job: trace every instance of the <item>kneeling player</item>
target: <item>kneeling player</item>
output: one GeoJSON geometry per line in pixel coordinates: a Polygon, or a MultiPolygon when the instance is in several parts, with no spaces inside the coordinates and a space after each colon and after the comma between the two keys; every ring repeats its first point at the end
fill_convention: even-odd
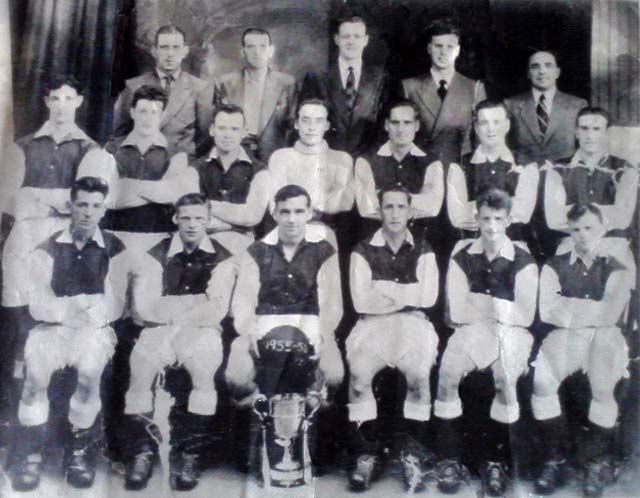
{"type": "Polygon", "coordinates": [[[351,288],[355,310],[362,315],[347,340],[347,357],[350,373],[349,400],[349,418],[353,425],[355,451],[358,461],[349,476],[351,488],[356,491],[367,489],[377,470],[380,450],[377,432],[377,407],[372,388],[373,377],[386,366],[398,368],[405,376],[407,381],[407,397],[404,403],[404,418],[409,430],[409,437],[401,450],[406,488],[416,491],[424,489],[422,462],[427,455],[424,449],[426,426],[431,410],[430,374],[437,352],[438,338],[432,325],[424,313],[425,308],[433,306],[437,298],[439,277],[434,253],[425,241],[414,239],[408,228],[408,223],[411,216],[411,193],[402,186],[382,189],[379,198],[382,226],[374,235],[358,244],[351,257],[351,288]]]}
{"type": "Polygon", "coordinates": [[[19,425],[15,432],[16,442],[12,457],[12,482],[14,489],[21,491],[35,489],[38,485],[49,410],[47,390],[51,376],[57,370],[69,366],[76,368],[78,373],[77,387],[70,401],[69,420],[71,427],[71,440],[66,450],[65,465],[66,480],[75,487],[91,487],[95,474],[95,453],[92,444],[97,436],[93,431],[97,415],[101,409],[100,384],[103,370],[113,353],[116,337],[110,324],[122,314],[126,284],[123,259],[124,244],[116,237],[99,229],[98,224],[104,213],[108,186],[104,180],[94,177],[83,177],[76,181],[71,190],[71,200],[68,204],[71,216],[70,227],[55,234],[38,246],[30,259],[29,311],[39,324],[30,330],[25,348],[26,378],[18,411],[19,425]]]}
{"type": "Polygon", "coordinates": [[[210,206],[205,194],[193,193],[182,196],[176,203],[175,222],[178,226],[178,233],[161,241],[139,257],[134,270],[133,307],[138,316],[147,326],[142,332],[131,354],[131,382],[126,396],[125,414],[129,415],[133,455],[127,466],[126,485],[129,489],[143,489],[151,475],[158,443],[151,437],[146,421],[152,420],[153,402],[152,388],[155,377],[166,367],[177,363],[183,366],[191,376],[192,387],[186,410],[174,405],[170,418],[171,428],[173,476],[172,485],[177,490],[190,490],[198,484],[200,451],[217,406],[217,395],[214,384],[214,375],[223,359],[220,323],[227,313],[234,279],[230,253],[216,241],[207,237],[206,231],[210,218],[210,206]]]}
{"type": "Polygon", "coordinates": [[[437,449],[442,460],[438,477],[440,490],[446,493],[456,493],[467,470],[460,464],[461,446],[459,423],[462,415],[462,405],[458,390],[460,382],[472,371],[492,368],[496,393],[490,411],[491,423],[485,466],[482,473],[485,492],[493,497],[503,495],[507,485],[506,464],[509,445],[509,425],[519,420],[519,407],[516,391],[517,379],[527,372],[533,338],[527,329],[534,319],[538,281],[538,270],[532,257],[525,247],[511,241],[505,233],[510,222],[511,198],[503,191],[491,189],[477,198],[477,219],[480,235],[478,239],[461,241],[453,251],[447,277],[447,294],[450,317],[456,330],[447,343],[440,368],[437,400],[434,404],[434,415],[441,419],[437,439],[437,449]]]}
{"type": "Polygon", "coordinates": [[[535,482],[536,491],[542,494],[552,494],[561,482],[564,455],[563,448],[567,440],[566,427],[558,395],[559,386],[568,376],[580,370],[586,373],[591,386],[592,400],[590,405],[587,443],[583,449],[587,461],[584,494],[589,497],[601,497],[605,485],[612,479],[611,450],[612,436],[618,413],[618,408],[614,395],[615,386],[621,378],[627,375],[628,355],[626,341],[618,325],[629,302],[633,268],[629,268],[612,254],[603,240],[606,230],[601,209],[593,204],[576,204],[566,213],[573,246],[570,251],[552,257],[542,269],[540,284],[540,314],[543,321],[556,327],[544,340],[535,362],[534,387],[532,406],[535,418],[540,421],[546,461],[535,482]]]}

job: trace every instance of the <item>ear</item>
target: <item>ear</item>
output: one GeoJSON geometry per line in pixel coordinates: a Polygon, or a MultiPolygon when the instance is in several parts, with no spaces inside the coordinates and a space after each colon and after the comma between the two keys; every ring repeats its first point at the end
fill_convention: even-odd
{"type": "Polygon", "coordinates": [[[152,57],[153,55],[154,59],[157,59],[157,53],[158,55],[157,47],[154,45],[151,49],[152,57]]]}
{"type": "Polygon", "coordinates": [[[389,128],[390,126],[389,119],[385,119],[384,124],[384,128],[387,133],[389,133],[389,128]]]}
{"type": "Polygon", "coordinates": [[[337,45],[339,45],[339,39],[340,39],[338,34],[335,34],[334,37],[334,43],[337,45]]]}
{"type": "Polygon", "coordinates": [[[459,44],[458,45],[455,50],[455,58],[457,58],[459,56],[461,48],[459,44]]]}
{"type": "Polygon", "coordinates": [[[70,211],[73,204],[70,200],[67,200],[66,203],[67,210],[70,211]]]}
{"type": "Polygon", "coordinates": [[[84,101],[84,97],[82,95],[78,95],[77,100],[77,104],[76,108],[78,108],[82,105],[84,101]]]}
{"type": "Polygon", "coordinates": [[[325,132],[329,130],[331,126],[331,124],[328,120],[325,122],[324,129],[325,132]]]}
{"type": "Polygon", "coordinates": [[[420,124],[420,119],[417,117],[416,116],[415,129],[416,132],[420,130],[421,122],[420,124]]]}
{"type": "Polygon", "coordinates": [[[188,54],[190,50],[190,49],[188,45],[184,45],[182,51],[182,58],[185,58],[188,54]]]}
{"type": "Polygon", "coordinates": [[[267,54],[269,59],[270,59],[274,56],[275,52],[275,47],[272,43],[267,50],[267,54]]]}
{"type": "Polygon", "coordinates": [[[294,123],[294,128],[295,130],[299,130],[298,120],[296,119],[294,123]]]}
{"type": "Polygon", "coordinates": [[[175,225],[179,224],[178,223],[178,221],[177,212],[175,212],[172,217],[172,220],[175,225]]]}
{"type": "Polygon", "coordinates": [[[369,42],[369,37],[367,34],[365,37],[364,47],[367,47],[369,42]]]}
{"type": "Polygon", "coordinates": [[[243,46],[240,48],[240,52],[242,59],[246,60],[246,54],[244,48],[244,46],[243,46]]]}
{"type": "Polygon", "coordinates": [[[508,133],[510,131],[511,125],[511,120],[509,119],[507,119],[506,129],[506,133],[508,133]]]}

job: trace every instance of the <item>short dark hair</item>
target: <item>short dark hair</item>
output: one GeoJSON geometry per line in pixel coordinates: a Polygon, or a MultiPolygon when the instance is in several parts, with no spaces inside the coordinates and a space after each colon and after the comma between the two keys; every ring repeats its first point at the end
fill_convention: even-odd
{"type": "Polygon", "coordinates": [[[569,210],[567,214],[567,220],[571,222],[575,222],[587,214],[590,213],[594,214],[599,219],[600,223],[604,222],[604,218],[601,209],[597,205],[590,203],[575,203],[569,210]]]}
{"type": "Polygon", "coordinates": [[[135,108],[139,100],[144,100],[157,101],[162,102],[162,108],[165,109],[168,102],[168,97],[167,92],[158,86],[152,85],[142,85],[134,91],[131,103],[131,109],[135,108]]]}
{"type": "Polygon", "coordinates": [[[269,45],[273,44],[272,43],[272,39],[270,34],[268,30],[260,28],[252,27],[245,29],[242,35],[241,41],[241,45],[244,46],[244,42],[247,35],[253,34],[260,35],[265,35],[267,36],[269,41],[269,45]]]}
{"type": "Polygon", "coordinates": [[[70,196],[72,202],[76,200],[79,192],[80,191],[91,193],[98,192],[102,194],[105,199],[109,192],[109,186],[105,179],[99,177],[87,176],[77,179],[71,187],[70,196]]]}
{"type": "Polygon", "coordinates": [[[59,89],[65,86],[72,88],[80,95],[84,95],[84,89],[79,81],[76,77],[72,75],[61,74],[57,74],[52,76],[45,82],[44,89],[44,97],[49,96],[51,92],[59,89]]]}
{"type": "Polygon", "coordinates": [[[154,39],[154,47],[158,45],[159,36],[163,34],[178,34],[182,35],[183,40],[186,45],[186,35],[184,31],[180,28],[174,25],[168,24],[170,25],[164,25],[159,28],[156,32],[154,39]]]}
{"type": "Polygon", "coordinates": [[[299,117],[300,111],[303,106],[308,105],[315,105],[324,107],[329,118],[330,110],[328,103],[324,100],[319,98],[308,98],[302,100],[298,105],[296,111],[296,119],[300,118],[299,117]]]}
{"type": "Polygon", "coordinates": [[[419,118],[420,112],[418,106],[412,101],[408,99],[399,99],[392,101],[390,105],[389,105],[385,114],[385,119],[390,119],[391,115],[391,111],[396,108],[403,107],[408,107],[413,109],[416,120],[419,118]]]}
{"type": "Polygon", "coordinates": [[[306,198],[308,207],[312,206],[311,205],[311,200],[310,196],[306,190],[302,187],[298,185],[293,184],[289,184],[279,189],[275,195],[274,199],[276,210],[277,212],[277,207],[278,203],[283,202],[289,199],[302,196],[306,198]]]}
{"type": "Polygon", "coordinates": [[[388,185],[379,190],[377,195],[380,207],[382,208],[383,198],[386,193],[391,192],[396,192],[405,194],[407,198],[408,204],[410,207],[412,199],[412,195],[410,191],[406,187],[402,185],[388,185]]]}
{"type": "Polygon", "coordinates": [[[210,204],[208,199],[206,195],[201,193],[189,193],[184,195],[183,195],[176,201],[175,206],[175,211],[177,216],[180,207],[194,205],[201,205],[206,206],[210,211],[210,204]]]}
{"type": "Polygon", "coordinates": [[[451,34],[456,36],[460,44],[462,32],[458,22],[454,19],[450,17],[436,19],[429,24],[426,30],[426,39],[427,43],[431,43],[433,36],[449,35],[451,34]]]}
{"type": "Polygon", "coordinates": [[[500,100],[496,100],[486,99],[477,104],[473,112],[473,121],[477,122],[479,114],[481,110],[499,108],[503,109],[507,118],[510,120],[509,111],[506,105],[500,100]]]}
{"type": "Polygon", "coordinates": [[[543,48],[535,48],[530,51],[527,60],[527,68],[528,68],[532,57],[538,53],[547,53],[551,55],[554,59],[557,66],[561,68],[561,59],[559,54],[556,50],[543,48]]]}
{"type": "Polygon", "coordinates": [[[512,204],[511,196],[503,190],[495,188],[490,188],[483,191],[476,199],[476,206],[478,213],[483,206],[489,207],[494,210],[506,210],[508,214],[511,212],[512,204]]]}
{"type": "Polygon", "coordinates": [[[215,107],[213,114],[212,125],[215,124],[216,117],[221,113],[230,114],[241,114],[243,118],[243,123],[246,122],[244,113],[243,109],[239,105],[231,104],[221,104],[215,107]]]}
{"type": "Polygon", "coordinates": [[[365,29],[365,34],[369,33],[368,32],[368,27],[366,21],[360,16],[353,15],[351,16],[344,17],[338,20],[336,27],[336,34],[338,34],[342,25],[347,23],[360,24],[364,25],[365,29]]]}
{"type": "Polygon", "coordinates": [[[595,115],[604,117],[606,121],[606,127],[609,128],[611,120],[611,116],[607,111],[602,108],[593,106],[588,106],[581,109],[578,114],[576,120],[576,127],[578,124],[578,122],[581,117],[587,115],[595,115]]]}

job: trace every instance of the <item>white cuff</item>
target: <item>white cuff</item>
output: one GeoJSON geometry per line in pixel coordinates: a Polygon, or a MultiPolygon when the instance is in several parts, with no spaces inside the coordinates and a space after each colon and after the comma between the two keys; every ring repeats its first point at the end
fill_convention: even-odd
{"type": "Polygon", "coordinates": [[[49,401],[47,396],[45,395],[43,400],[38,400],[29,405],[22,402],[20,402],[18,410],[18,419],[21,425],[26,426],[37,426],[46,423],[48,419],[49,409],[49,401]]]}
{"type": "Polygon", "coordinates": [[[500,402],[495,397],[493,401],[491,406],[490,417],[494,420],[506,424],[510,424],[514,423],[519,419],[520,413],[520,409],[518,404],[516,403],[510,405],[508,404],[504,404],[500,402]]]}
{"type": "Polygon", "coordinates": [[[405,400],[404,405],[404,418],[411,420],[422,421],[428,421],[430,418],[431,404],[420,404],[405,400]]]}
{"type": "Polygon", "coordinates": [[[462,404],[460,398],[450,401],[446,401],[436,400],[434,404],[434,415],[440,418],[447,419],[453,419],[458,417],[462,415],[462,404]]]}
{"type": "Polygon", "coordinates": [[[216,414],[217,402],[217,394],[215,390],[208,390],[192,389],[189,397],[188,408],[189,413],[208,416],[216,414]]]}
{"type": "Polygon", "coordinates": [[[360,423],[377,419],[377,405],[375,400],[370,401],[366,401],[357,403],[349,403],[348,406],[349,416],[349,420],[353,422],[358,422],[360,423]]]}
{"type": "Polygon", "coordinates": [[[536,420],[545,420],[554,418],[560,416],[562,412],[559,398],[557,394],[544,397],[533,395],[531,400],[533,415],[536,420]]]}
{"type": "Polygon", "coordinates": [[[92,427],[101,408],[101,403],[99,395],[94,397],[88,402],[80,402],[74,394],[70,400],[70,406],[68,419],[73,426],[79,429],[87,429],[92,427]]]}
{"type": "Polygon", "coordinates": [[[153,397],[151,391],[145,393],[135,392],[130,390],[126,393],[125,400],[125,405],[124,414],[131,415],[149,413],[153,411],[153,397]]]}
{"type": "Polygon", "coordinates": [[[593,399],[592,399],[589,410],[588,419],[595,424],[604,428],[611,428],[615,426],[618,414],[618,406],[615,400],[608,402],[603,402],[593,399]]]}

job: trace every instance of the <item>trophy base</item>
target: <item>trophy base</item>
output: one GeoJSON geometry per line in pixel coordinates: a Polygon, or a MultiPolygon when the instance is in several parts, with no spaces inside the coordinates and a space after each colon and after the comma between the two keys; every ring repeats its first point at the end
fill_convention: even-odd
{"type": "Polygon", "coordinates": [[[301,469],[284,471],[276,469],[271,469],[270,475],[271,479],[271,487],[288,488],[301,486],[305,484],[303,470],[301,469]]]}

